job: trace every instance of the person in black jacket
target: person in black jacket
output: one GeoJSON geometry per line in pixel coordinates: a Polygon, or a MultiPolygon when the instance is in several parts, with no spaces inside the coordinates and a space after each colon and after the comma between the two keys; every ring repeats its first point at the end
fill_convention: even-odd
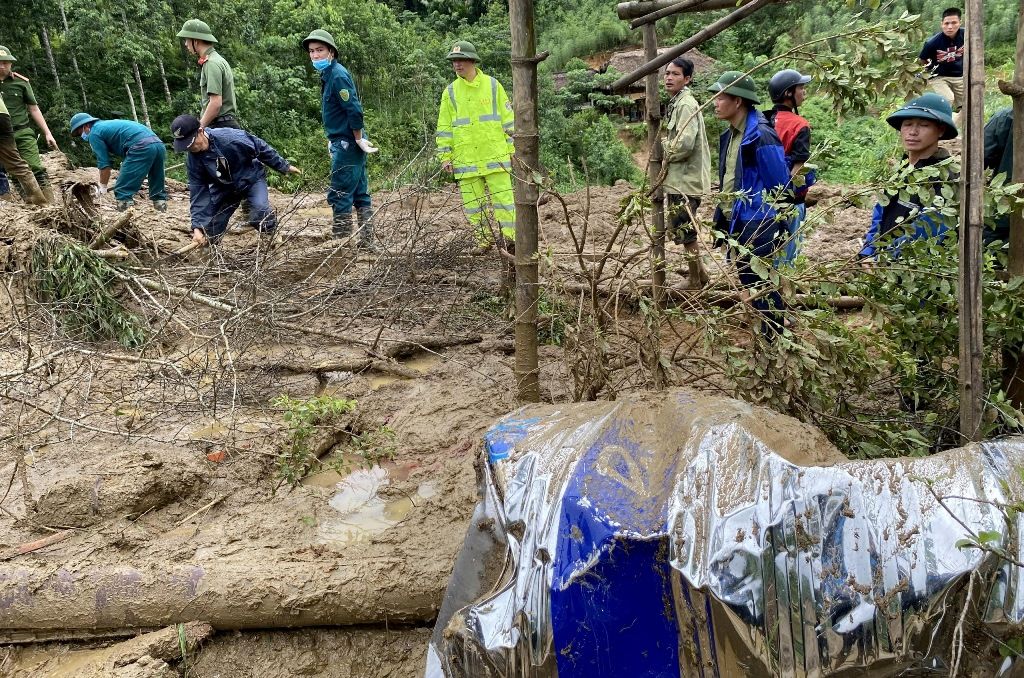
{"type": "MultiPolygon", "coordinates": [[[[1006,185],[1015,182],[1013,171],[1013,128],[1014,120],[1012,107],[1006,107],[996,112],[984,127],[984,168],[993,170],[993,175],[1004,174],[1006,185]]],[[[1004,243],[1008,243],[1010,230],[1008,213],[995,216],[992,228],[986,227],[983,237],[986,244],[997,240],[1004,243]]]]}

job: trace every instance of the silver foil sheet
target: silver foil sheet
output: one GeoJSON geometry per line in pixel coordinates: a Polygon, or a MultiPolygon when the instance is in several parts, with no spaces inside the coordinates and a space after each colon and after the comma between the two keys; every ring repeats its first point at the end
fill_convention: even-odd
{"type": "Polygon", "coordinates": [[[733,400],[675,391],[607,402],[526,407],[502,419],[487,433],[479,502],[443,604],[428,655],[427,677],[769,676],[1014,675],[1022,668],[1009,656],[1024,613],[1021,585],[1022,537],[1019,518],[1002,507],[1024,499],[1024,438],[1012,438],[969,446],[929,457],[849,462],[818,431],[792,419],[733,400]],[[986,549],[963,546],[981,538],[986,549]]]}

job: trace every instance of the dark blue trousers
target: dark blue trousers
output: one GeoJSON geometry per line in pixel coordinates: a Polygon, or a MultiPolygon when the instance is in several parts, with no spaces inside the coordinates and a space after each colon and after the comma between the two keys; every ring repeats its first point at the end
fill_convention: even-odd
{"type": "Polygon", "coordinates": [[[753,271],[750,264],[753,257],[758,257],[764,260],[766,268],[771,268],[773,259],[780,245],[779,235],[780,231],[778,223],[773,221],[761,222],[740,222],[733,226],[732,236],[749,251],[741,251],[730,247],[727,256],[735,263],[741,286],[755,294],[760,293],[765,285],[772,286],[769,292],[760,295],[753,302],[754,309],[760,314],[762,321],[761,334],[771,341],[782,330],[784,305],[781,295],[776,287],[753,271]]]}

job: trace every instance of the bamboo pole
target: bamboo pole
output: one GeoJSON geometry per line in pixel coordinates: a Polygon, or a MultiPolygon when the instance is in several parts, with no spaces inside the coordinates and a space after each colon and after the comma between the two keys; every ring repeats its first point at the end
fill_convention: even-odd
{"type": "Polygon", "coordinates": [[[982,247],[984,178],[983,171],[984,149],[984,96],[985,76],[984,69],[983,0],[967,0],[966,53],[967,68],[965,88],[966,106],[963,163],[964,169],[961,173],[959,316],[960,342],[959,368],[960,372],[960,433],[966,441],[978,440],[982,423],[984,388],[982,377],[983,342],[982,327],[982,247]]]}
{"type": "MultiPolygon", "coordinates": [[[[646,76],[645,88],[646,100],[647,145],[649,153],[647,172],[650,185],[655,186],[661,174],[663,161],[663,151],[660,139],[661,118],[658,70],[646,76]]],[[[656,308],[660,308],[660,301],[665,283],[665,221],[664,194],[661,188],[657,186],[652,197],[652,228],[653,232],[652,261],[652,296],[656,308]]],[[[643,36],[645,55],[648,61],[657,57],[658,46],[655,24],[648,24],[643,27],[643,36]]]]}
{"type": "Polygon", "coordinates": [[[630,29],[636,29],[648,24],[651,24],[662,18],[666,18],[675,14],[684,12],[689,9],[692,11],[696,6],[705,4],[706,0],[684,0],[656,10],[632,20],[630,24],[630,29]]]}
{"type": "Polygon", "coordinates": [[[515,124],[514,140],[515,152],[513,176],[516,212],[515,261],[516,276],[515,295],[515,373],[519,400],[537,403],[540,398],[537,313],[539,286],[538,253],[538,208],[539,190],[533,175],[539,170],[539,138],[537,118],[538,85],[537,80],[537,63],[547,55],[537,56],[533,0],[510,0],[509,7],[515,124]]]}
{"type": "MultiPolygon", "coordinates": [[[[649,19],[652,21],[678,13],[692,13],[736,8],[752,0],[702,0],[635,0],[628,2],[623,2],[616,5],[617,17],[622,20],[632,20],[644,17],[648,17],[656,13],[660,16],[649,19]],[[665,11],[672,7],[675,11],[665,11]]],[[[782,4],[790,0],[773,0],[774,3],[782,4]]],[[[643,24],[637,24],[634,28],[643,24]]]]}
{"type": "Polygon", "coordinates": [[[702,29],[686,40],[611,84],[610,89],[614,91],[622,90],[647,75],[659,69],[691,49],[699,46],[708,40],[762,8],[778,0],[754,0],[702,29]]]}

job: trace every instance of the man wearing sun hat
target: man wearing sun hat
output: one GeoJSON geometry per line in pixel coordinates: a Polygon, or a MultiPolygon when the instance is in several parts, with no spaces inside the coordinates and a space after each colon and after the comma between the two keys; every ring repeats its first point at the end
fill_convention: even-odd
{"type": "Polygon", "coordinates": [[[151,129],[137,122],[125,120],[102,120],[80,111],[71,117],[70,124],[71,135],[88,142],[97,160],[101,190],[105,192],[110,178],[112,165],[111,155],[123,158],[114,189],[118,210],[125,211],[134,204],[134,196],[141,188],[143,181],[148,178],[149,197],[158,212],[166,211],[165,167],[166,150],[162,141],[151,129]]]}
{"type": "Polygon", "coordinates": [[[512,135],[514,130],[514,118],[511,104],[502,85],[479,69],[480,58],[474,45],[466,41],[457,41],[446,56],[458,78],[447,86],[441,97],[436,133],[437,154],[445,171],[453,173],[458,182],[466,216],[473,226],[478,242],[484,250],[494,244],[494,235],[488,223],[488,216],[492,217],[501,238],[510,246],[515,237],[515,208],[511,176],[512,135]]]}
{"type": "MultiPolygon", "coordinates": [[[[928,237],[941,237],[950,227],[939,212],[938,206],[929,201],[924,203],[919,195],[922,172],[915,172],[906,178],[908,186],[891,186],[885,192],[886,200],[878,202],[874,207],[871,224],[865,236],[861,257],[873,257],[884,251],[897,257],[901,243],[928,237]],[[904,189],[905,198],[900,197],[900,189],[904,189]]],[[[942,163],[950,158],[949,152],[939,146],[939,141],[957,138],[958,133],[949,101],[940,94],[929,92],[912,100],[887,118],[888,124],[899,131],[900,139],[906,153],[903,159],[916,170],[922,170],[942,163]]],[[[957,173],[939,170],[940,176],[932,176],[926,183],[933,196],[938,196],[945,185],[957,191],[959,177],[957,173]]]]}
{"type": "Polygon", "coordinates": [[[791,185],[789,169],[780,139],[765,117],[756,107],[761,102],[753,78],[737,71],[727,71],[708,89],[716,94],[713,100],[716,117],[730,124],[720,137],[719,172],[721,192],[736,195],[718,206],[713,217],[717,229],[742,246],[728,248],[728,258],[735,262],[740,283],[747,291],[766,284],[772,286],[768,293],[756,295],[753,306],[760,316],[762,333],[768,340],[783,329],[783,301],[778,290],[754,270],[752,264],[754,257],[765,259],[773,256],[783,241],[780,236],[787,225],[780,215],[783,205],[782,194],[791,185]]]}
{"type": "Polygon", "coordinates": [[[15,139],[20,155],[30,167],[42,191],[49,201],[53,203],[54,199],[47,172],[40,156],[36,133],[32,126],[32,122],[41,131],[49,149],[58,150],[57,144],[39,107],[28,78],[12,69],[16,59],[9,49],[0,45],[0,93],[3,97],[11,118],[15,139]]]}

